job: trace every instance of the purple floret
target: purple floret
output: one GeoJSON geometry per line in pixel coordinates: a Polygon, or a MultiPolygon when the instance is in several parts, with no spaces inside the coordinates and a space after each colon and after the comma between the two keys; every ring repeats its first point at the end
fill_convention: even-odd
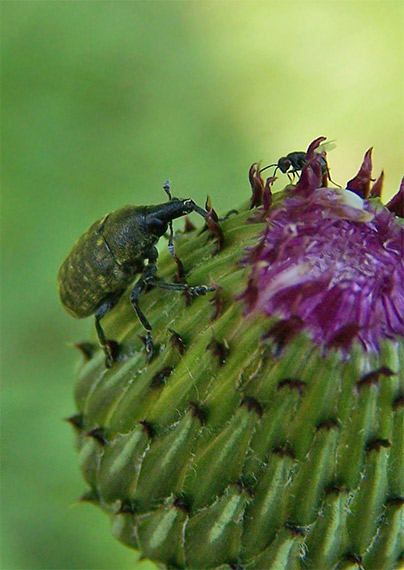
{"type": "MultiPolygon", "coordinates": [[[[285,319],[295,317],[301,320],[316,342],[330,346],[334,345],[348,348],[353,339],[358,339],[366,351],[377,350],[382,339],[404,334],[404,228],[392,212],[360,198],[355,178],[350,183],[354,191],[318,187],[322,178],[317,155],[312,155],[295,189],[267,216],[267,225],[257,245],[249,249],[243,262],[252,267],[248,286],[242,297],[249,312],[258,311],[285,319]]],[[[366,167],[370,159],[369,152],[365,155],[366,167]]]]}

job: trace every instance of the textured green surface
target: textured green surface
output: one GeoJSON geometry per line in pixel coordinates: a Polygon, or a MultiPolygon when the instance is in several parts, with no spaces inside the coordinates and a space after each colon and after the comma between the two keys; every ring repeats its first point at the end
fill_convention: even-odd
{"type": "Polygon", "coordinates": [[[245,199],[248,191],[246,173],[251,162],[261,159],[270,164],[288,151],[305,149],[310,139],[322,134],[338,141],[330,158],[332,177],[342,184],[356,170],[365,149],[374,144],[375,173],[385,168],[387,193],[394,193],[402,176],[403,124],[402,86],[403,66],[402,0],[348,2],[270,1],[205,2],[132,1],[4,0],[1,4],[1,208],[2,254],[1,258],[2,490],[1,504],[2,564],[8,570],[84,570],[122,570],[136,565],[134,552],[122,547],[110,537],[104,514],[88,505],[75,504],[83,486],[66,424],[60,420],[73,412],[72,391],[77,354],[71,343],[89,338],[93,329],[91,321],[78,321],[68,316],[60,305],[55,286],[57,270],[77,237],[98,217],[127,204],[158,203],[162,199],[161,183],[169,177],[178,196],[190,196],[202,204],[208,192],[219,211],[227,211],[245,199]]]}
{"type": "MultiPolygon", "coordinates": [[[[256,239],[264,224],[251,222],[252,212],[245,210],[222,224],[226,243],[220,254],[206,231],[192,231],[177,238],[176,251],[184,263],[190,285],[213,282],[221,286],[218,293],[196,299],[188,306],[182,295],[152,289],[141,300],[153,327],[158,356],[147,365],[141,339],[142,330],[126,297],[106,321],[106,330],[123,344],[122,360],[106,371],[101,351],[81,367],[76,399],[83,423],[78,432],[81,468],[91,490],[92,500],[112,515],[113,535],[145,556],[173,568],[211,568],[240,566],[253,569],[334,568],[362,564],[364,568],[397,568],[404,551],[402,528],[404,503],[403,441],[404,387],[403,341],[385,342],[379,355],[364,356],[357,344],[347,360],[339,350],[324,351],[304,335],[297,335],[280,350],[274,338],[264,336],[274,321],[261,315],[243,316],[238,294],[246,287],[249,270],[239,265],[243,247],[256,239]],[[182,337],[183,347],[174,342],[172,330],[182,337]]],[[[165,279],[174,277],[175,267],[168,254],[161,256],[160,267],[165,279]]]]}

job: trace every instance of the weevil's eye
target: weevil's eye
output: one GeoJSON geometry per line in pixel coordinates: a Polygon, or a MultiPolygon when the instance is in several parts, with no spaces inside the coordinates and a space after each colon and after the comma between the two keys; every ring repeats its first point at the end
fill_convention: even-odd
{"type": "Polygon", "coordinates": [[[156,236],[161,236],[167,231],[168,227],[167,223],[156,217],[146,217],[146,222],[147,230],[152,234],[156,236]]]}

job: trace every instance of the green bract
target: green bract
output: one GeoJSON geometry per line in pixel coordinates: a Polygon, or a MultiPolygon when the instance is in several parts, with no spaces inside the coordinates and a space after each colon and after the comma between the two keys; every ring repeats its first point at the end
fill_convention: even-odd
{"type": "MultiPolygon", "coordinates": [[[[76,396],[78,414],[71,419],[76,428],[81,468],[89,489],[85,496],[110,514],[114,536],[164,568],[329,569],[343,568],[396,569],[403,558],[404,452],[404,339],[399,335],[381,339],[378,350],[367,351],[352,334],[347,352],[346,336],[324,345],[315,341],[301,318],[247,309],[241,297],[251,293],[251,263],[245,263],[245,246],[255,247],[267,226],[268,213],[282,206],[291,188],[273,196],[271,204],[251,210],[248,204],[220,224],[223,234],[195,229],[176,236],[176,252],[184,265],[189,285],[211,283],[217,290],[209,297],[188,299],[182,294],[152,288],[141,301],[153,326],[156,357],[147,364],[142,338],[143,332],[125,295],[104,322],[108,336],[122,344],[119,360],[106,370],[102,352],[82,344],[86,359],[80,368],[76,396]]],[[[176,268],[172,257],[166,252],[159,257],[159,277],[172,282],[176,268]]],[[[260,264],[261,250],[253,259],[260,264]]]]}

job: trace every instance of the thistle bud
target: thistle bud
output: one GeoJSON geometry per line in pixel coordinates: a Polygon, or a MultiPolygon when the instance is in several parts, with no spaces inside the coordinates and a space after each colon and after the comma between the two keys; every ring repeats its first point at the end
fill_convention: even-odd
{"type": "MultiPolygon", "coordinates": [[[[404,460],[404,245],[403,204],[404,184],[385,208],[380,201],[382,176],[372,186],[370,150],[357,174],[344,189],[328,187],[323,154],[315,152],[323,137],[309,145],[298,181],[275,194],[270,191],[274,176],[264,181],[257,163],[250,168],[252,200],[221,221],[209,201],[206,225],[201,231],[191,227],[176,236],[175,247],[189,285],[210,284],[215,290],[207,296],[189,298],[183,293],[153,288],[140,299],[153,328],[154,359],[147,361],[142,340],[143,332],[126,295],[105,320],[107,335],[120,343],[119,355],[111,368],[105,368],[102,350],[86,351],[76,389],[77,418],[75,422],[81,468],[88,487],[87,496],[110,515],[114,536],[163,568],[202,569],[337,568],[394,569],[403,560],[404,460]]],[[[175,279],[176,267],[171,255],[159,256],[159,274],[167,281],[175,279]]]]}

